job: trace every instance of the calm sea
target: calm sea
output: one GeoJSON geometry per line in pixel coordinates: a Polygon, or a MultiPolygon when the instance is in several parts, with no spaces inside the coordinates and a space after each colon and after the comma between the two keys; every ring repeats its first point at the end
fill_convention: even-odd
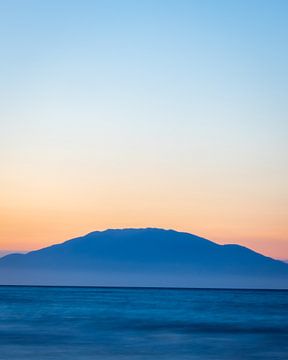
{"type": "Polygon", "coordinates": [[[130,359],[163,359],[167,360],[194,359],[244,360],[261,359],[288,359],[288,291],[216,290],[141,289],[28,287],[0,287],[0,359],[11,360],[50,360],[130,359]]]}

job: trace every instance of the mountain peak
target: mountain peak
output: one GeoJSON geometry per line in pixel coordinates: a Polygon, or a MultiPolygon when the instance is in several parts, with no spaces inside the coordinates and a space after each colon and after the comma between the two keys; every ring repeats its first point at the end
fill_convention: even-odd
{"type": "Polygon", "coordinates": [[[99,230],[93,231],[87,234],[88,235],[92,235],[102,233],[114,233],[133,232],[170,232],[168,231],[174,232],[178,232],[175,230],[171,229],[167,229],[155,227],[151,227],[135,228],[131,227],[133,228],[110,228],[100,231],[99,230]]]}
{"type": "Polygon", "coordinates": [[[288,265],[276,260],[266,257],[240,245],[220,245],[195,235],[174,230],[149,227],[142,228],[109,229],[102,231],[94,231],[83,236],[20,256],[10,255],[0,259],[0,280],[2,284],[80,285],[129,286],[165,286],[188,287],[230,287],[283,288],[288,287],[288,265]]]}

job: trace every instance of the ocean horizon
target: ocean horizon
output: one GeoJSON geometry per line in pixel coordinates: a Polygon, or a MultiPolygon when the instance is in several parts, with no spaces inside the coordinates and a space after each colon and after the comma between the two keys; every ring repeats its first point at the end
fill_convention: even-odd
{"type": "Polygon", "coordinates": [[[0,5],[1,63],[0,150],[0,360],[288,360],[288,169],[287,165],[288,103],[288,0],[230,0],[134,0],[48,0],[1,0],[0,5]]]}
{"type": "Polygon", "coordinates": [[[36,285],[18,284],[0,284],[0,288],[8,288],[12,287],[21,288],[80,288],[84,288],[90,289],[88,288],[103,289],[116,289],[147,290],[176,290],[183,291],[187,290],[188,291],[192,290],[215,291],[219,290],[220,291],[231,291],[235,290],[244,291],[263,291],[267,292],[272,291],[288,292],[288,288],[255,288],[227,287],[192,287],[170,286],[114,286],[106,285],[108,286],[98,285],[45,285],[47,284],[42,285],[34,284],[36,285]]]}

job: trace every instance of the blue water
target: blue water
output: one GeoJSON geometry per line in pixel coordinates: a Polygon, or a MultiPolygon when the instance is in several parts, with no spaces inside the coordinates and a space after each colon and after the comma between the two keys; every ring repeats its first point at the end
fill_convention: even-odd
{"type": "Polygon", "coordinates": [[[261,359],[288,359],[288,291],[217,290],[135,289],[15,287],[0,287],[0,359],[11,360],[44,360],[49,359],[54,360],[121,359],[163,359],[167,360],[198,359],[240,360],[261,359]]]}

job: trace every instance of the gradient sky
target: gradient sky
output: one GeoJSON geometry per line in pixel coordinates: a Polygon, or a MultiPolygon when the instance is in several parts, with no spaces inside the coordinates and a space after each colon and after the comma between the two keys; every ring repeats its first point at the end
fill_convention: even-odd
{"type": "Polygon", "coordinates": [[[221,243],[239,243],[271,256],[288,259],[288,147],[287,143],[288,87],[288,1],[245,0],[241,1],[219,0],[147,0],[143,1],[111,0],[48,0],[0,0],[0,91],[1,111],[0,148],[1,152],[0,209],[1,222],[0,249],[27,250],[41,247],[95,230],[113,227],[140,227],[153,226],[188,231],[221,243]]]}

